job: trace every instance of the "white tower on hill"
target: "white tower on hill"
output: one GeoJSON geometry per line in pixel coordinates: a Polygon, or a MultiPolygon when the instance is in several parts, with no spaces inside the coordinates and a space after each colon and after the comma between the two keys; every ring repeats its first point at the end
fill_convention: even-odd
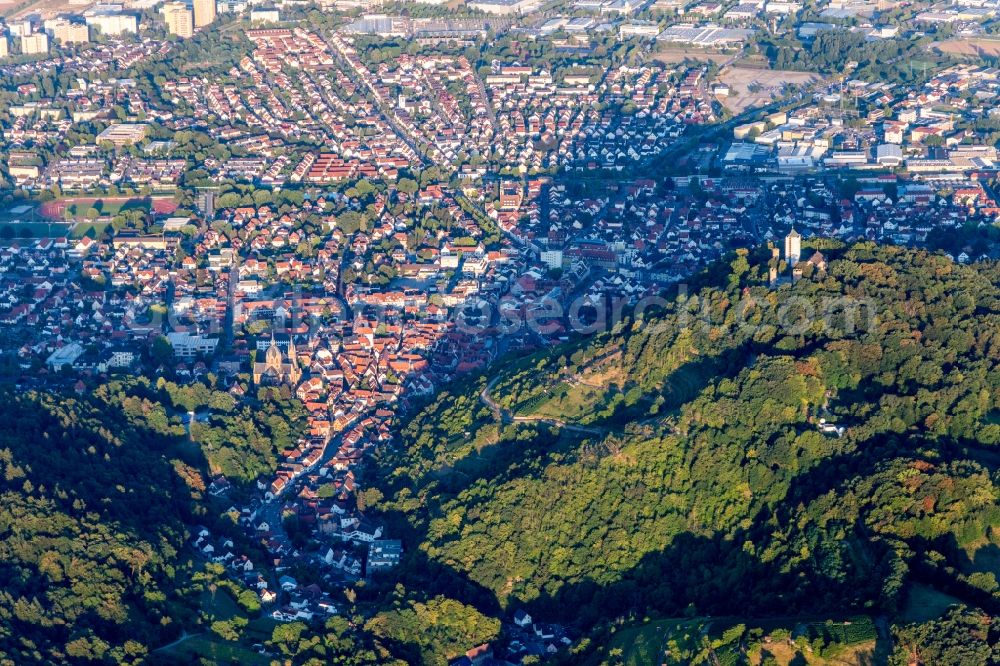
{"type": "Polygon", "coordinates": [[[799,262],[801,254],[801,235],[793,228],[785,238],[785,243],[784,247],[785,255],[785,259],[789,267],[792,268],[799,262]]]}

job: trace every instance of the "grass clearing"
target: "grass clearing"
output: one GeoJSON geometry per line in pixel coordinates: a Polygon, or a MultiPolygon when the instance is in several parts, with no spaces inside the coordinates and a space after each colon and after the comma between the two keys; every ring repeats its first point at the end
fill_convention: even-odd
{"type": "Polygon", "coordinates": [[[257,666],[269,666],[271,659],[239,643],[225,641],[212,634],[198,634],[190,637],[158,653],[165,656],[178,663],[187,662],[197,662],[201,659],[206,659],[219,664],[238,663],[242,665],[257,666]]]}
{"type": "Polygon", "coordinates": [[[728,618],[696,619],[664,619],[627,627],[616,633],[607,646],[604,657],[613,656],[612,661],[630,666],[679,666],[693,663],[732,666],[749,663],[757,666],[765,654],[773,656],[781,666],[804,663],[813,666],[864,666],[871,664],[876,650],[877,632],[873,619],[868,616],[854,616],[838,620],[815,620],[791,617],[762,619],[728,618]],[[823,649],[811,650],[806,643],[824,645],[823,649]]]}
{"type": "Polygon", "coordinates": [[[776,642],[763,646],[762,650],[749,659],[749,663],[753,666],[758,666],[765,651],[774,657],[779,666],[797,666],[804,664],[811,666],[867,666],[875,662],[873,656],[875,647],[873,640],[868,644],[845,647],[838,655],[821,657],[784,642],[776,642]]]}
{"type": "Polygon", "coordinates": [[[95,239],[100,237],[110,225],[108,223],[92,222],[80,222],[74,225],[70,234],[71,238],[78,239],[88,237],[95,239]]]}
{"type": "Polygon", "coordinates": [[[621,650],[623,661],[626,666],[650,666],[664,663],[665,650],[669,642],[674,642],[683,649],[694,649],[700,641],[701,621],[691,620],[666,619],[647,623],[642,625],[624,629],[615,634],[609,646],[609,652],[616,649],[621,650]]]}
{"type": "Polygon", "coordinates": [[[200,600],[202,608],[207,614],[217,620],[227,620],[239,615],[243,615],[242,611],[230,594],[225,589],[218,589],[213,593],[207,590],[202,593],[200,600]]]}
{"type": "Polygon", "coordinates": [[[935,619],[943,615],[949,606],[960,603],[960,600],[926,585],[917,583],[910,586],[905,607],[900,615],[899,620],[906,623],[917,622],[924,622],[935,619]]]}
{"type": "Polygon", "coordinates": [[[591,387],[561,382],[545,393],[517,406],[515,413],[519,415],[559,419],[569,422],[575,422],[594,410],[598,401],[603,398],[604,393],[591,387]]]}
{"type": "Polygon", "coordinates": [[[270,640],[273,633],[274,628],[282,623],[268,616],[264,615],[250,621],[244,632],[245,639],[251,639],[257,642],[262,642],[266,640],[270,640]]]}

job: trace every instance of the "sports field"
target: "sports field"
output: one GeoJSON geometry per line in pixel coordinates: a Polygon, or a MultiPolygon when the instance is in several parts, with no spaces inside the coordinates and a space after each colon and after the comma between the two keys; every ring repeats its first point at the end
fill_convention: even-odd
{"type": "Polygon", "coordinates": [[[141,210],[162,215],[169,215],[177,209],[177,204],[169,197],[71,197],[50,201],[42,204],[38,211],[40,215],[53,220],[65,220],[67,211],[72,218],[81,219],[86,217],[87,211],[92,208],[96,210],[99,217],[114,216],[120,212],[128,210],[141,210]]]}

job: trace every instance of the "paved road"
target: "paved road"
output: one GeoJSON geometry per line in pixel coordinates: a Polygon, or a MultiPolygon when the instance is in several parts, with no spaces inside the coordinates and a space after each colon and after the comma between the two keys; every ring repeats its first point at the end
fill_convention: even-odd
{"type": "Polygon", "coordinates": [[[240,268],[239,263],[234,262],[230,267],[226,298],[227,300],[227,307],[223,325],[224,329],[223,342],[222,348],[227,352],[231,352],[233,347],[234,335],[234,328],[236,315],[235,310],[237,303],[235,296],[239,279],[240,268]]]}
{"type": "Polygon", "coordinates": [[[258,510],[257,517],[267,522],[271,530],[272,538],[280,543],[289,551],[292,547],[290,538],[285,531],[281,518],[281,509],[284,504],[282,496],[293,489],[298,488],[301,477],[321,468],[325,464],[339,451],[343,436],[357,421],[361,417],[356,417],[345,429],[330,439],[327,443],[322,456],[315,464],[286,486],[283,493],[269,501],[265,501],[258,510]]]}
{"type": "Polygon", "coordinates": [[[281,510],[283,503],[280,497],[267,502],[263,503],[258,510],[258,519],[262,520],[267,522],[270,528],[271,538],[279,543],[287,550],[291,549],[291,541],[283,526],[281,518],[281,510]]]}
{"type": "MultiPolygon", "coordinates": [[[[368,100],[383,119],[416,154],[424,166],[438,164],[438,160],[433,159],[429,153],[433,145],[426,145],[426,140],[419,136],[411,136],[395,118],[392,112],[385,109],[389,105],[381,96],[370,80],[371,72],[366,72],[367,76],[362,75],[331,39],[324,31],[321,36],[333,55],[345,72],[354,76],[361,84],[359,90],[368,100]]],[[[446,166],[445,163],[438,166],[446,166]]]]}

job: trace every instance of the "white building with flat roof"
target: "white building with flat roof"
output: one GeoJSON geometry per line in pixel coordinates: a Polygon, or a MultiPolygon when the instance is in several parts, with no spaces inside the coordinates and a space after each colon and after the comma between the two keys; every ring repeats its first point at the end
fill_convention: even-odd
{"type": "Polygon", "coordinates": [[[563,251],[558,249],[553,249],[549,250],[544,250],[539,253],[539,260],[552,270],[562,268],[563,262],[563,251]]]}
{"type": "Polygon", "coordinates": [[[21,53],[25,54],[43,54],[49,52],[49,38],[47,34],[43,33],[35,33],[22,36],[20,38],[21,53]]]}
{"type": "Polygon", "coordinates": [[[56,350],[47,358],[46,363],[53,371],[58,371],[63,367],[68,365],[71,366],[84,352],[84,348],[78,343],[72,342],[56,350]]]}
{"type": "Polygon", "coordinates": [[[167,334],[167,339],[171,344],[175,356],[182,358],[193,358],[199,355],[209,355],[213,354],[219,342],[219,338],[208,337],[201,335],[184,332],[172,332],[167,334]]]}
{"type": "Polygon", "coordinates": [[[256,8],[251,10],[250,15],[250,19],[251,23],[280,23],[280,14],[278,9],[270,9],[256,8]]]}
{"type": "Polygon", "coordinates": [[[132,145],[138,143],[144,139],[149,129],[149,125],[144,123],[120,123],[111,125],[102,131],[95,139],[95,143],[99,145],[103,142],[109,142],[118,147],[132,145]]]}
{"type": "Polygon", "coordinates": [[[659,26],[656,22],[648,21],[634,21],[632,22],[622,23],[619,28],[620,36],[624,38],[629,37],[654,38],[658,36],[660,32],[659,26]]]}
{"type": "Polygon", "coordinates": [[[123,12],[123,5],[102,3],[95,5],[84,12],[84,18],[88,26],[94,27],[104,35],[136,34],[138,30],[138,19],[136,15],[123,12]]]}
{"type": "Polygon", "coordinates": [[[697,25],[691,24],[677,24],[667,28],[659,35],[658,40],[667,42],[707,47],[736,45],[744,42],[753,34],[754,30],[746,29],[724,28],[714,24],[697,25]]]}
{"type": "Polygon", "coordinates": [[[903,161],[903,153],[900,145],[888,143],[877,146],[876,152],[876,160],[879,165],[891,167],[895,167],[901,165],[903,161]]]}
{"type": "Polygon", "coordinates": [[[45,22],[45,29],[52,37],[58,40],[63,44],[81,43],[85,43],[89,41],[89,26],[84,23],[74,23],[64,19],[49,20],[45,22]]]}
{"type": "Polygon", "coordinates": [[[489,13],[501,15],[522,15],[535,10],[541,5],[541,0],[471,0],[467,6],[489,13]]]}

